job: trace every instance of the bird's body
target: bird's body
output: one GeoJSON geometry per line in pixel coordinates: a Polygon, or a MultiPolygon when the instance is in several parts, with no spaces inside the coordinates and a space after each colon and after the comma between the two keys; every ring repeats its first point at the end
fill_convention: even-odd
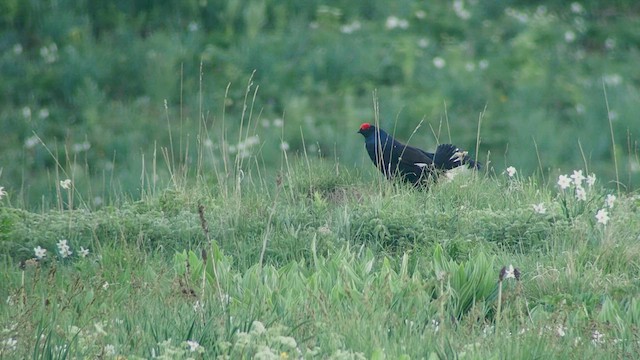
{"type": "Polygon", "coordinates": [[[435,180],[440,173],[465,165],[471,168],[479,168],[479,164],[470,159],[466,151],[462,151],[452,144],[439,144],[434,154],[402,143],[396,140],[384,131],[368,123],[363,123],[359,131],[365,138],[365,146],[370,158],[382,173],[390,179],[399,175],[405,181],[417,185],[435,180]]]}

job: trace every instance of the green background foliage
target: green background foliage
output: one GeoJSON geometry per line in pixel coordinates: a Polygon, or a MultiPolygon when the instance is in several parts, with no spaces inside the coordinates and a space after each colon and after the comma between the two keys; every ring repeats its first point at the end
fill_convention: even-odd
{"type": "MultiPolygon", "coordinates": [[[[0,123],[3,184],[32,206],[54,193],[50,176],[57,171],[53,157],[34,135],[63,160],[61,166],[78,177],[75,185],[104,197],[113,187],[139,197],[143,155],[149,160],[162,146],[177,152],[197,146],[200,126],[208,128],[214,150],[236,145],[231,135],[225,144],[222,133],[238,134],[247,84],[255,70],[249,95],[254,113],[249,132],[260,136],[260,161],[268,170],[279,164],[278,149],[281,138],[290,144],[290,151],[317,152],[358,168],[365,159],[356,131],[361,122],[374,120],[374,93],[379,104],[381,124],[405,141],[421,120],[425,121],[410,143],[429,149],[448,140],[468,149],[475,149],[478,119],[483,112],[479,159],[490,158],[499,171],[510,164],[527,173],[551,172],[560,167],[586,166],[613,179],[612,148],[607,119],[612,121],[621,181],[633,189],[639,178],[637,144],[640,128],[636,110],[639,96],[639,7],[634,1],[569,3],[551,0],[533,5],[527,2],[465,1],[423,3],[416,1],[354,3],[346,1],[233,1],[107,1],[6,1],[1,5],[0,64],[0,123]],[[284,129],[274,128],[273,119],[284,119],[284,129]],[[170,143],[168,128],[183,141],[170,143]]],[[[215,159],[204,159],[209,171],[215,159]]]]}

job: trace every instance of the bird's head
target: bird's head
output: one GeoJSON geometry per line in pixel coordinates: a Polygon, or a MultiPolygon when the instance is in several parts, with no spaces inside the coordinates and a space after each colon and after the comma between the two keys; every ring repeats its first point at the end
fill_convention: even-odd
{"type": "Polygon", "coordinates": [[[358,133],[362,134],[365,138],[367,138],[376,132],[376,127],[368,123],[362,123],[360,127],[358,133]]]}

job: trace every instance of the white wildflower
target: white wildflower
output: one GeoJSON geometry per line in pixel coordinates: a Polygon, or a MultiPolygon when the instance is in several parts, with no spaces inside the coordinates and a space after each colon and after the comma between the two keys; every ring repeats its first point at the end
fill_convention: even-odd
{"type": "Polygon", "coordinates": [[[283,141],[280,144],[280,150],[285,152],[289,150],[290,147],[288,143],[289,142],[283,141]]]}
{"type": "Polygon", "coordinates": [[[2,347],[0,347],[0,354],[4,354],[3,353],[5,349],[9,351],[15,351],[17,347],[17,340],[13,338],[8,338],[2,342],[2,347]]]}
{"type": "Polygon", "coordinates": [[[41,259],[42,259],[45,257],[46,257],[47,250],[43,248],[40,246],[36,247],[38,248],[34,248],[34,250],[36,258],[41,259]]]}
{"type": "Polygon", "coordinates": [[[570,176],[576,186],[581,186],[583,181],[585,178],[583,175],[582,170],[574,170],[572,175],[570,176]]]}
{"type": "Polygon", "coordinates": [[[70,179],[60,180],[60,185],[63,189],[67,189],[67,190],[71,188],[72,182],[70,179]]]}
{"type": "Polygon", "coordinates": [[[591,187],[595,184],[596,180],[596,175],[592,173],[593,174],[588,175],[586,181],[589,187],[591,187]]]}
{"type": "Polygon", "coordinates": [[[580,186],[576,187],[576,199],[582,201],[586,201],[586,193],[585,189],[580,186]]]}
{"type": "Polygon", "coordinates": [[[515,279],[515,269],[511,263],[509,266],[505,268],[505,272],[504,277],[505,280],[511,278],[515,279]]]}
{"type": "Polygon", "coordinates": [[[546,208],[543,202],[538,204],[533,204],[533,208],[534,212],[538,213],[539,214],[545,214],[546,212],[546,208]]]}
{"type": "Polygon", "coordinates": [[[565,42],[569,43],[574,42],[576,38],[576,34],[572,31],[566,31],[564,34],[564,38],[565,42]]]}
{"type": "Polygon", "coordinates": [[[35,135],[34,135],[30,137],[26,139],[25,138],[24,146],[25,148],[30,149],[34,148],[39,142],[39,138],[35,135]]]}
{"type": "Polygon", "coordinates": [[[40,119],[45,119],[49,117],[49,110],[47,108],[43,108],[39,110],[38,115],[40,119]]]}
{"type": "Polygon", "coordinates": [[[583,7],[580,3],[576,2],[572,2],[570,8],[571,8],[571,12],[578,14],[582,14],[584,12],[584,8],[583,7]]]}
{"type": "Polygon", "coordinates": [[[185,343],[187,347],[190,352],[194,352],[203,350],[202,346],[196,341],[191,340],[187,340],[185,343]]]}
{"type": "Polygon", "coordinates": [[[608,223],[609,219],[608,212],[604,209],[600,209],[595,216],[597,220],[598,223],[605,225],[608,223]]]}
{"type": "Polygon", "coordinates": [[[439,57],[435,57],[433,60],[433,63],[436,68],[440,69],[446,66],[446,62],[443,58],[439,57]]]}
{"type": "Polygon", "coordinates": [[[72,255],[72,251],[71,251],[66,239],[61,239],[57,244],[57,245],[59,252],[62,257],[62,258],[66,258],[71,255],[72,255]]]}
{"type": "Polygon", "coordinates": [[[80,249],[79,253],[81,257],[85,258],[89,253],[89,249],[86,249],[81,246],[80,249]]]}
{"type": "Polygon", "coordinates": [[[605,203],[608,208],[612,208],[614,207],[614,203],[616,199],[616,196],[612,194],[609,194],[606,196],[605,203]]]}
{"type": "Polygon", "coordinates": [[[603,76],[603,81],[604,81],[606,85],[613,86],[617,86],[621,84],[622,82],[622,76],[618,74],[614,73],[615,74],[608,74],[603,76]]]}
{"type": "Polygon", "coordinates": [[[605,342],[604,338],[604,334],[600,333],[597,329],[593,331],[591,338],[593,344],[601,344],[605,342]]]}
{"type": "Polygon", "coordinates": [[[7,193],[4,189],[4,187],[0,186],[0,199],[1,201],[3,197],[7,195],[7,193]]]}
{"type": "Polygon", "coordinates": [[[560,175],[557,183],[560,187],[563,190],[567,188],[571,185],[571,181],[567,175],[560,175]]]}
{"type": "Polygon", "coordinates": [[[455,0],[453,3],[453,7],[454,11],[458,17],[464,20],[466,20],[470,18],[471,17],[471,13],[467,10],[464,7],[464,1],[460,0],[455,0]]]}
{"type": "Polygon", "coordinates": [[[104,329],[104,323],[102,322],[98,322],[94,324],[94,327],[97,335],[107,335],[107,333],[104,329]]]}
{"type": "Polygon", "coordinates": [[[516,168],[512,166],[509,166],[506,170],[507,173],[509,177],[513,177],[517,172],[516,168]]]}
{"type": "Polygon", "coordinates": [[[104,346],[104,353],[108,356],[113,356],[117,355],[115,346],[111,344],[108,344],[104,346]]]}

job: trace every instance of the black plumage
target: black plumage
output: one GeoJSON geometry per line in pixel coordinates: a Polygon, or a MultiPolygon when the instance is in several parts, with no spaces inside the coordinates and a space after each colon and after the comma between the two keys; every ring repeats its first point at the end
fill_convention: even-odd
{"type": "Polygon", "coordinates": [[[480,164],[469,158],[468,153],[451,144],[439,144],[434,154],[399,142],[383,130],[368,123],[363,123],[358,132],[364,136],[366,149],[371,159],[381,172],[389,179],[399,176],[405,181],[417,185],[423,184],[437,180],[438,175],[452,169],[465,165],[471,168],[480,169],[480,164]]]}

